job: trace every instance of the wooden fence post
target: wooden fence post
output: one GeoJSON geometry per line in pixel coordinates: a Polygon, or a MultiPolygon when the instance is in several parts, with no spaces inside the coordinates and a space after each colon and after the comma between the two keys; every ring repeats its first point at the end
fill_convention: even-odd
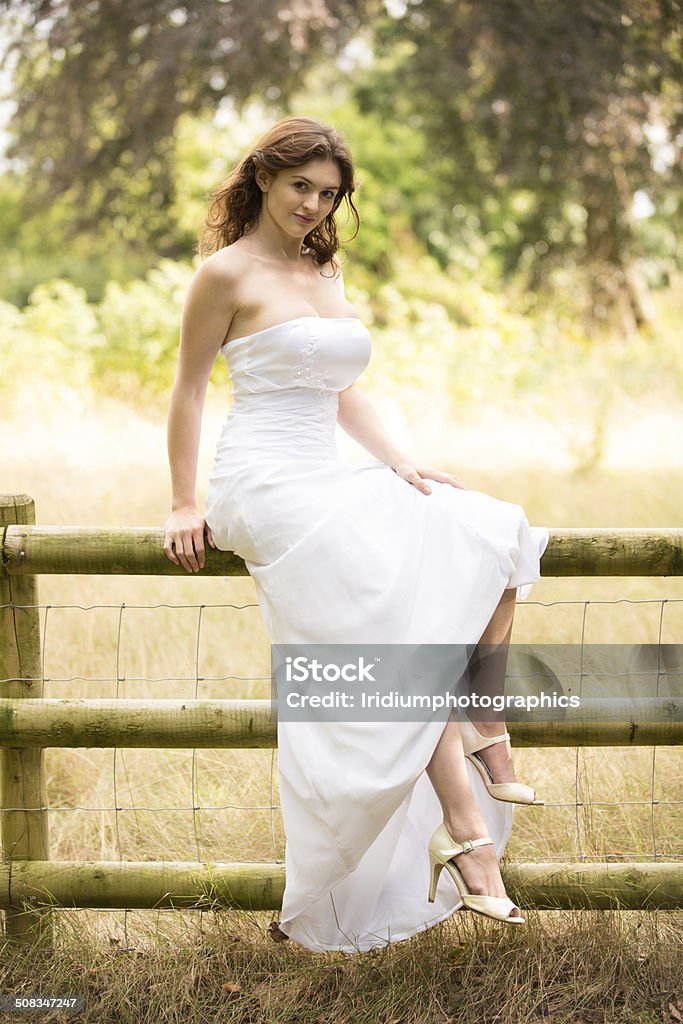
{"type": "MultiPolygon", "coordinates": [[[[0,550],[3,554],[0,570],[0,694],[14,698],[42,696],[42,683],[39,612],[36,606],[38,602],[36,577],[32,575],[11,578],[4,569],[4,534],[8,524],[35,524],[35,507],[33,499],[26,495],[0,495],[0,550]]],[[[41,748],[1,747],[0,752],[0,842],[3,862],[9,862],[11,895],[12,861],[49,860],[48,814],[43,752],[41,748]]],[[[21,906],[13,906],[5,912],[5,938],[18,943],[32,943],[48,946],[53,942],[50,912],[22,902],[21,906]]]]}

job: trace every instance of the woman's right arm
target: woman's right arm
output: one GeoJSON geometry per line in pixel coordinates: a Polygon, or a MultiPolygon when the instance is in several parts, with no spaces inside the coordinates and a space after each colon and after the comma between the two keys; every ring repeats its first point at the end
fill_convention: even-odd
{"type": "MultiPolygon", "coordinates": [[[[233,304],[234,285],[224,260],[209,259],[199,267],[190,284],[183,309],[176,374],[170,400],[167,423],[167,442],[172,492],[171,513],[165,525],[164,552],[172,562],[183,565],[188,572],[197,571],[205,565],[204,538],[204,520],[198,511],[196,501],[196,477],[203,407],[209,378],[217,355],[235,312],[233,304]]],[[[215,547],[210,531],[208,531],[209,544],[215,547]]]]}

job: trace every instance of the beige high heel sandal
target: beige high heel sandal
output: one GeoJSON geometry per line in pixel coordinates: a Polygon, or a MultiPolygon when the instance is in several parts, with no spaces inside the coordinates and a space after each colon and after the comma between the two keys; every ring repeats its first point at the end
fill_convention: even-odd
{"type": "Polygon", "coordinates": [[[465,841],[462,845],[454,841],[443,823],[435,831],[429,843],[430,873],[430,885],[428,899],[432,904],[435,900],[436,890],[441,870],[445,867],[455,882],[465,907],[479,914],[510,924],[521,924],[525,922],[518,907],[507,897],[493,897],[471,893],[459,869],[451,860],[454,856],[470,852],[476,847],[486,845],[494,845],[490,836],[465,841]],[[510,916],[512,911],[518,911],[517,916],[510,916]]]}
{"type": "Polygon", "coordinates": [[[467,720],[459,721],[464,753],[466,758],[474,765],[481,777],[490,796],[500,801],[524,805],[544,805],[544,801],[536,798],[535,790],[530,786],[517,782],[495,783],[488,767],[482,758],[477,756],[478,752],[497,743],[509,740],[509,732],[505,732],[488,738],[480,733],[468,718],[467,720]]]}

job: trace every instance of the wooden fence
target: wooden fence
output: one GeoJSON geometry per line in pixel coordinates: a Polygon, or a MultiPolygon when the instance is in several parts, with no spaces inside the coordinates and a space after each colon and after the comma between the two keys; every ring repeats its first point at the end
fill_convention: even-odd
{"type": "MultiPolygon", "coordinates": [[[[274,747],[278,738],[269,700],[143,700],[47,699],[36,696],[41,686],[41,655],[36,576],[40,574],[113,574],[188,575],[164,556],[161,529],[57,527],[36,526],[33,500],[25,495],[0,495],[0,836],[3,858],[0,862],[0,910],[4,911],[6,938],[19,942],[51,943],[50,908],[233,908],[264,911],[280,909],[284,885],[284,865],[264,863],[50,861],[49,826],[42,751],[48,747],[247,748],[274,747]]],[[[510,864],[503,872],[510,898],[537,909],[578,908],[683,908],[683,863],[566,863],[510,864]]],[[[541,565],[543,576],[677,576],[683,573],[683,529],[553,529],[541,565]]],[[[599,722],[571,712],[563,722],[510,722],[509,729],[515,746],[673,745],[683,743],[683,723],[678,702],[652,702],[641,721],[599,722]]],[[[236,555],[208,548],[203,575],[247,575],[246,566],[236,555]]]]}

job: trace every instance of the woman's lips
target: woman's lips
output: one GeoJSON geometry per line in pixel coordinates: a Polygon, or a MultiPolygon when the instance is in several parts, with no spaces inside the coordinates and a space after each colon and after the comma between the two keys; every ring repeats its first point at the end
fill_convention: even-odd
{"type": "Polygon", "coordinates": [[[314,218],[305,218],[300,215],[294,214],[294,215],[301,223],[306,224],[310,224],[314,222],[314,218]]]}

